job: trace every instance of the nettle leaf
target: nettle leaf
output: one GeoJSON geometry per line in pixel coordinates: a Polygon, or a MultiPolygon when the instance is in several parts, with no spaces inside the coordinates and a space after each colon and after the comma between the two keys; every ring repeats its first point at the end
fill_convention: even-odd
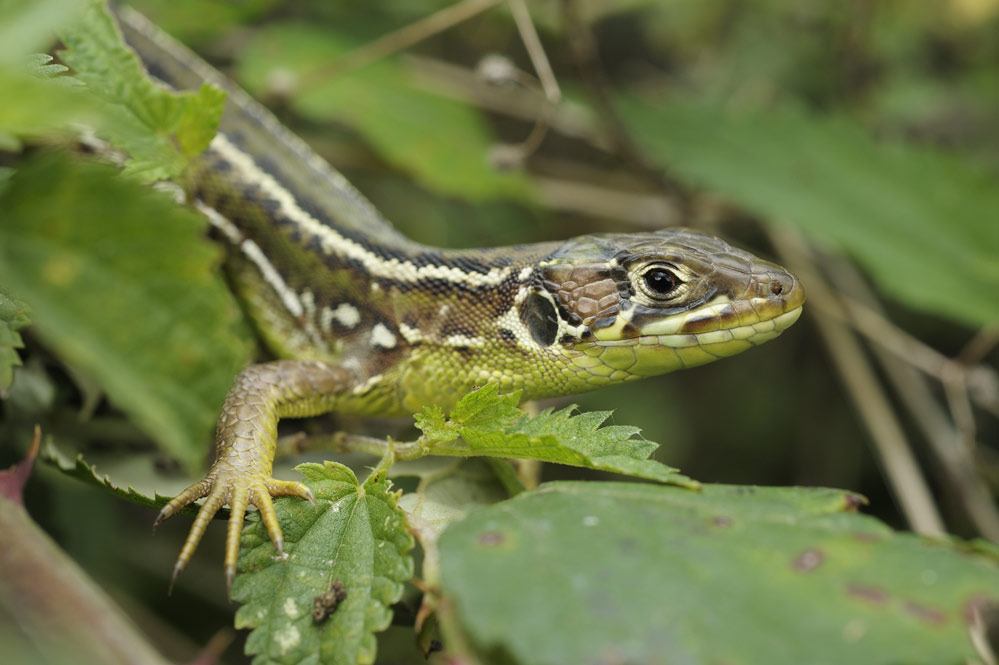
{"type": "Polygon", "coordinates": [[[104,103],[104,117],[99,130],[113,145],[132,156],[124,171],[146,182],[172,178],[182,173],[190,161],[206,148],[214,136],[225,100],[225,92],[206,83],[196,92],[171,92],[148,77],[138,58],[124,43],[112,18],[102,3],[92,3],[81,19],[62,31],[62,40],[68,48],[60,53],[60,57],[73,68],[77,78],[85,83],[104,103]]]}
{"type": "Polygon", "coordinates": [[[463,516],[473,507],[495,503],[508,498],[509,494],[486,459],[459,459],[432,456],[398,462],[392,466],[389,472],[392,477],[418,477],[419,482],[415,490],[404,494],[399,502],[399,507],[406,512],[412,527],[422,543],[428,538],[436,538],[450,523],[463,516]]]}
{"type": "Polygon", "coordinates": [[[22,137],[70,135],[69,123],[96,122],[100,116],[96,104],[71,77],[59,75],[59,65],[47,65],[41,60],[49,56],[33,56],[16,67],[0,65],[0,87],[6,98],[17,102],[0,104],[0,148],[12,151],[20,151],[22,137]]]}
{"type": "Polygon", "coordinates": [[[361,486],[350,468],[331,462],[297,466],[319,502],[318,508],[298,498],[278,498],[274,506],[284,531],[287,560],[279,561],[256,512],[249,516],[243,532],[239,568],[233,589],[233,599],[245,603],[236,614],[236,628],[253,628],[246,645],[247,653],[255,655],[254,664],[338,664],[373,663],[376,650],[375,633],[387,629],[392,619],[391,605],[401,597],[403,585],[413,574],[413,562],[408,553],[414,542],[384,471],[375,472],[361,486]],[[315,613],[318,597],[321,611],[315,613]]]}
{"type": "Polygon", "coordinates": [[[547,409],[535,416],[529,416],[517,407],[520,397],[520,392],[500,396],[497,385],[489,384],[463,397],[447,419],[439,408],[425,408],[423,413],[416,416],[416,426],[424,432],[424,443],[430,454],[467,456],[477,455],[538,460],[619,473],[694,488],[698,487],[698,483],[659,462],[647,458],[659,445],[636,437],[641,429],[628,426],[602,426],[611,415],[609,411],[575,413],[576,407],[571,406],[558,411],[547,409]],[[451,444],[460,437],[463,443],[451,444]]]}
{"type": "Polygon", "coordinates": [[[562,482],[548,484],[502,503],[477,510],[450,526],[439,539],[442,608],[454,608],[441,614],[448,648],[469,649],[481,661],[528,665],[604,662],[643,663],[814,665],[862,665],[988,662],[976,652],[971,635],[982,616],[999,601],[999,565],[995,556],[954,543],[934,541],[894,531],[872,518],[852,513],[861,498],[842,490],[704,485],[702,493],[649,484],[562,482]]]}
{"type": "Polygon", "coordinates": [[[51,55],[39,53],[40,54],[31,54],[28,58],[28,72],[35,77],[43,79],[51,79],[62,78],[66,81],[76,83],[75,79],[68,77],[62,77],[61,75],[68,71],[67,66],[60,64],[51,64],[54,59],[51,55]]]}
{"type": "Polygon", "coordinates": [[[530,183],[522,172],[502,172],[488,164],[488,154],[496,141],[482,115],[470,106],[426,90],[395,58],[386,58],[356,71],[343,72],[335,76],[322,76],[323,63],[330,63],[360,44],[348,29],[338,35],[327,28],[293,23],[266,26],[250,37],[237,65],[241,81],[255,94],[265,98],[279,87],[289,107],[312,121],[344,123],[362,135],[388,162],[412,175],[419,183],[433,191],[477,202],[499,197],[517,197],[523,200],[534,200],[530,183]],[[287,93],[288,84],[294,85],[305,77],[311,77],[308,84],[287,93]]]}
{"type": "Polygon", "coordinates": [[[996,297],[999,287],[999,219],[999,190],[988,173],[941,151],[890,141],[878,142],[845,118],[822,118],[791,109],[766,109],[732,112],[724,107],[672,100],[655,106],[622,98],[619,103],[622,114],[653,159],[686,180],[713,189],[741,206],[776,223],[792,225],[818,241],[838,246],[861,263],[887,294],[911,306],[977,327],[996,322],[996,297]]]}
{"type": "Polygon", "coordinates": [[[18,331],[30,323],[27,306],[23,303],[0,292],[0,396],[12,385],[14,377],[14,367],[22,365],[17,349],[23,348],[23,342],[18,331]]]}
{"type": "MultiPolygon", "coordinates": [[[[13,63],[20,61],[26,54],[47,49],[55,40],[54,30],[59,26],[77,18],[84,8],[88,0],[6,0],[0,3],[0,62],[13,63]]],[[[18,98],[11,96],[7,100],[18,98]]]]}
{"type": "Polygon", "coordinates": [[[119,177],[115,168],[71,161],[61,155],[48,155],[26,162],[0,192],[0,283],[32,306],[33,332],[65,362],[94,379],[147,434],[192,471],[200,467],[215,424],[217,410],[236,372],[249,361],[250,344],[238,334],[238,309],[215,268],[220,258],[218,249],[204,239],[205,219],[174,204],[168,196],[119,177]]]}
{"type": "MultiPolygon", "coordinates": [[[[74,478],[88,485],[99,488],[127,501],[149,508],[160,509],[169,502],[173,495],[165,496],[156,492],[151,496],[135,489],[130,485],[125,487],[115,484],[107,474],[102,475],[98,474],[96,466],[92,465],[85,461],[82,455],[77,455],[74,461],[65,456],[49,444],[43,453],[42,460],[54,467],[67,476],[74,478]]],[[[181,514],[196,515],[199,505],[190,505],[181,510],[181,514]]],[[[216,517],[223,517],[228,514],[226,510],[216,517]]]]}

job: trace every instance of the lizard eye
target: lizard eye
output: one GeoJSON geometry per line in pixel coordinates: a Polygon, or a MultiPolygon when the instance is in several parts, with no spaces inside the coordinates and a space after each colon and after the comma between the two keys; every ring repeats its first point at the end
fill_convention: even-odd
{"type": "Polygon", "coordinates": [[[668,296],[675,291],[681,283],[680,279],[671,271],[663,267],[654,267],[643,274],[642,279],[648,295],[657,298],[662,298],[668,296]]]}

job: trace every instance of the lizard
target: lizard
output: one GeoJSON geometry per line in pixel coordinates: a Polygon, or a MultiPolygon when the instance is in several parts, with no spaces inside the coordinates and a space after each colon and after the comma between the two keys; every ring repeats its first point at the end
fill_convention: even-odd
{"type": "Polygon", "coordinates": [[[800,317],[805,297],[801,282],[789,271],[708,234],[680,227],[641,233],[590,234],[558,242],[472,250],[440,249],[419,244],[398,233],[347,180],[259,104],[220,73],[133,10],[121,7],[116,13],[124,36],[154,78],[177,90],[213,83],[228,93],[217,134],[186,178],[188,202],[205,215],[228,250],[224,268],[259,334],[278,360],[248,366],[238,374],[223,404],[217,426],[215,460],[205,478],[184,490],[162,507],[157,524],[199,499],[204,499],[174,566],[172,581],[190,561],[211,519],[226,503],[230,508],[223,565],[228,589],[235,577],[240,534],[248,506],[255,505],[277,554],[282,555],[284,541],[271,498],[286,494],[316,502],[306,484],[272,477],[278,420],[330,412],[401,417],[433,403],[445,408],[476,387],[493,382],[504,392],[520,391],[524,400],[571,394],[696,366],[736,354],[777,337],[800,317]]]}

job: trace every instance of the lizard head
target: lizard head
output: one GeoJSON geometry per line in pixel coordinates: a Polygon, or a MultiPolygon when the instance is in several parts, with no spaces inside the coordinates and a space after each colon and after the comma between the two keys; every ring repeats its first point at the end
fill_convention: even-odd
{"type": "Polygon", "coordinates": [[[651,233],[582,236],[566,242],[537,265],[531,289],[521,303],[521,320],[535,342],[563,356],[570,371],[591,386],[655,375],[728,357],[772,339],[793,324],[800,315],[805,297],[800,281],[783,268],[730,245],[715,237],[684,229],[672,229],[651,233]]]}

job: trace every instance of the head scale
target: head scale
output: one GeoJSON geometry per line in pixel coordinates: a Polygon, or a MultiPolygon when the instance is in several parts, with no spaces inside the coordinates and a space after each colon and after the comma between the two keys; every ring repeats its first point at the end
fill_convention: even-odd
{"type": "Polygon", "coordinates": [[[535,343],[561,359],[571,383],[581,382],[588,387],[659,374],[733,355],[777,336],[798,318],[805,296],[799,281],[784,269],[731,246],[717,238],[685,229],[671,229],[645,234],[583,236],[566,242],[537,265],[528,292],[521,300],[521,320],[535,343]]]}

